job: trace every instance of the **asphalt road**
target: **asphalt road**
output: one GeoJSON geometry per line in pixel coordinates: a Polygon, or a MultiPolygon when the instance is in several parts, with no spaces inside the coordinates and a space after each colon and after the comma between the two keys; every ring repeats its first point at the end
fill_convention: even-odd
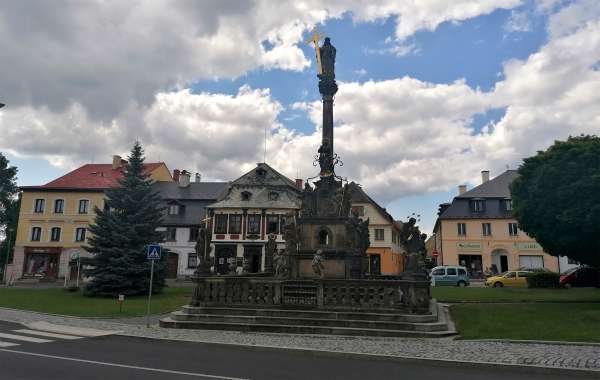
{"type": "Polygon", "coordinates": [[[412,360],[393,360],[362,356],[349,356],[301,351],[180,342],[113,336],[67,340],[18,332],[23,326],[15,324],[0,322],[0,352],[0,379],[15,380],[48,379],[64,380],[73,379],[105,380],[166,379],[299,379],[361,379],[439,379],[448,380],[483,379],[487,380],[506,379],[550,380],[557,379],[599,379],[600,373],[584,373],[576,371],[552,371],[529,368],[455,364],[412,360]],[[12,334],[27,339],[43,339],[44,343],[10,339],[12,334]],[[8,346],[11,342],[16,345],[8,346]]]}

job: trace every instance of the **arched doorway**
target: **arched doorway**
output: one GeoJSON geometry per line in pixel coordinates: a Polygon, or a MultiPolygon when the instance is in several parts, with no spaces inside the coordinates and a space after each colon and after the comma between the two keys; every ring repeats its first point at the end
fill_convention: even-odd
{"type": "Polygon", "coordinates": [[[491,254],[492,262],[492,267],[490,268],[492,272],[496,271],[499,273],[505,272],[509,270],[508,256],[509,254],[507,250],[501,248],[497,249],[494,249],[491,254]]]}

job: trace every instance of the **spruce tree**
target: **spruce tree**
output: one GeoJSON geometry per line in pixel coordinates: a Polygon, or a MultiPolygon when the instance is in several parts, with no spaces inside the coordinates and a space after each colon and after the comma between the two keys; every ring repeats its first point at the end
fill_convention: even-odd
{"type": "MultiPolygon", "coordinates": [[[[146,258],[145,251],[147,245],[162,241],[162,234],[156,230],[162,220],[163,210],[160,205],[160,198],[157,192],[152,189],[150,177],[144,170],[144,162],[143,149],[138,141],[133,147],[118,187],[107,190],[104,210],[95,207],[96,218],[94,223],[88,228],[92,235],[89,239],[89,246],[84,248],[93,255],[84,271],[85,275],[91,277],[91,281],[86,285],[85,294],[92,296],[138,295],[147,293],[149,285],[150,263],[146,258]]],[[[167,252],[163,252],[161,260],[156,262],[153,285],[153,292],[160,292],[165,285],[165,262],[167,252]]]]}

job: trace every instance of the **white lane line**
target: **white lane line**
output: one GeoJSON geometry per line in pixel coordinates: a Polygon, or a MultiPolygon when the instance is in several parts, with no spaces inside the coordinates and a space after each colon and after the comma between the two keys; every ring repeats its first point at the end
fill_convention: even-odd
{"type": "Polygon", "coordinates": [[[13,332],[21,333],[29,335],[36,335],[46,337],[69,340],[80,339],[83,337],[78,336],[53,333],[48,332],[40,331],[25,329],[19,329],[17,330],[13,330],[13,332]]]}
{"type": "Polygon", "coordinates": [[[17,346],[20,345],[16,343],[12,343],[0,341],[0,347],[8,347],[17,346]]]}
{"type": "Polygon", "coordinates": [[[16,340],[34,343],[48,343],[53,341],[51,340],[43,339],[12,334],[0,333],[0,338],[3,338],[12,340],[16,340]]]}
{"type": "Polygon", "coordinates": [[[251,379],[206,374],[198,373],[186,372],[171,370],[146,367],[127,365],[115,363],[95,361],[91,360],[73,358],[60,356],[43,354],[7,349],[0,349],[0,352],[4,352],[39,357],[70,361],[91,364],[123,368],[139,370],[151,372],[164,373],[212,379],[227,380],[249,380],[251,379]]]}

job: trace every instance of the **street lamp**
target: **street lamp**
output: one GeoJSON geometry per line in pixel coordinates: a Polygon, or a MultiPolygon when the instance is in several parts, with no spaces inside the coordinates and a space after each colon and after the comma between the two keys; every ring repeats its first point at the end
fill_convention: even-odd
{"type": "Polygon", "coordinates": [[[8,280],[7,276],[8,272],[8,266],[10,254],[11,237],[11,233],[14,231],[11,227],[6,230],[7,232],[7,246],[6,259],[4,267],[4,273],[3,277],[6,285],[8,285],[8,280]]]}

